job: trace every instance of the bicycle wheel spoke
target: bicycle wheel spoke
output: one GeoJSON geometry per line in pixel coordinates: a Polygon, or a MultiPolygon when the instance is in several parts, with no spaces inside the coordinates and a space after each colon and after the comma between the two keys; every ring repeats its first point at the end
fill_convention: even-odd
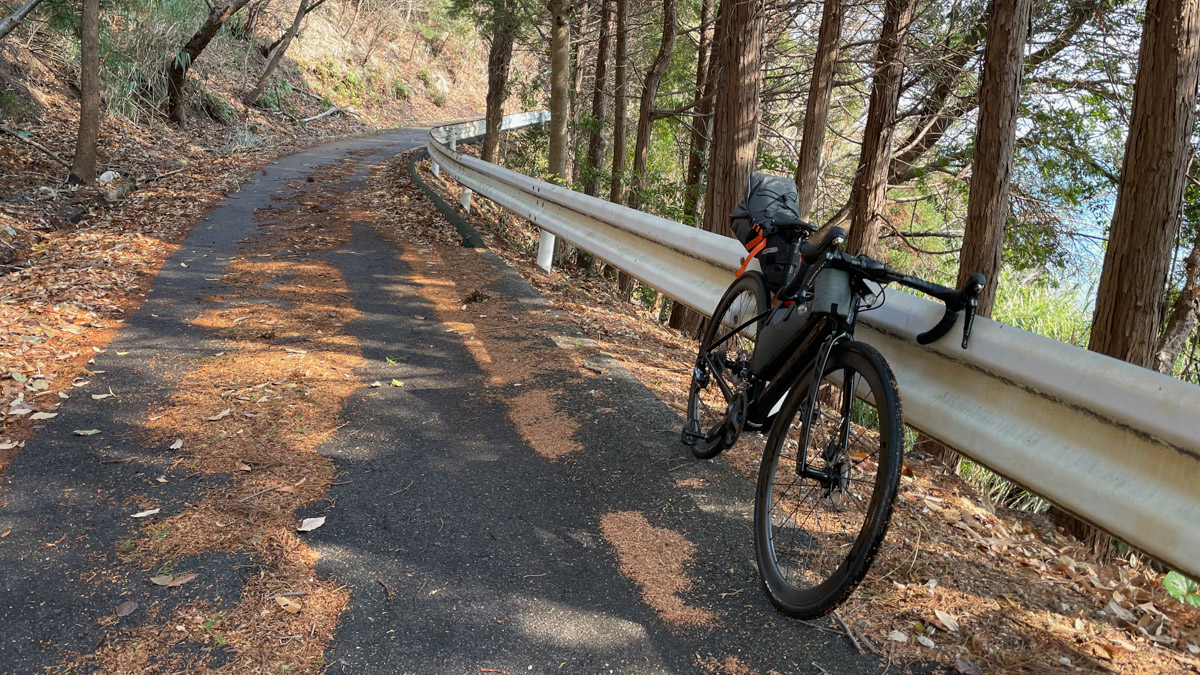
{"type": "Polygon", "coordinates": [[[857,584],[877,546],[858,544],[866,536],[873,542],[882,536],[898,477],[898,425],[893,420],[898,410],[898,396],[871,361],[832,355],[820,382],[803,401],[790,403],[786,429],[777,430],[764,456],[760,486],[756,515],[756,539],[760,541],[759,560],[773,601],[784,610],[799,616],[818,616],[847,592],[834,581],[857,584]],[[889,508],[875,508],[878,499],[888,499],[889,508]],[[880,480],[886,469],[887,481],[880,480]]]}

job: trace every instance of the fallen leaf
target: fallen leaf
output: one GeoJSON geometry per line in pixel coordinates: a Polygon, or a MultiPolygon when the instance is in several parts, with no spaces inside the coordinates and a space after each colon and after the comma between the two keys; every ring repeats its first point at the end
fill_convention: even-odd
{"type": "Polygon", "coordinates": [[[297,532],[308,532],[316,529],[324,525],[326,519],[323,515],[322,517],[310,518],[305,518],[297,528],[297,532]]]}
{"type": "Polygon", "coordinates": [[[170,584],[174,579],[171,575],[158,575],[150,578],[150,581],[154,584],[160,586],[166,586],[170,584]]]}
{"type": "Polygon", "coordinates": [[[222,419],[230,415],[232,411],[231,407],[226,409],[215,415],[208,418],[207,417],[208,421],[217,421],[222,419]]]}
{"type": "Polygon", "coordinates": [[[11,529],[1,533],[0,534],[0,539],[5,538],[10,535],[12,530],[11,529]]]}
{"type": "Polygon", "coordinates": [[[18,445],[15,441],[6,441],[1,443],[0,444],[0,451],[7,450],[14,448],[18,445]]]}
{"type": "Polygon", "coordinates": [[[102,400],[113,396],[113,394],[94,394],[90,396],[94,400],[102,400]]]}
{"type": "Polygon", "coordinates": [[[964,656],[958,655],[955,660],[954,667],[955,672],[961,675],[983,675],[983,671],[980,667],[964,656]]]}
{"type": "Polygon", "coordinates": [[[276,597],[275,600],[280,607],[289,613],[296,614],[300,612],[302,607],[300,602],[287,597],[276,597]]]}
{"type": "Polygon", "coordinates": [[[888,639],[895,642],[904,643],[908,643],[908,636],[904,633],[898,630],[893,630],[888,634],[888,639]]]}
{"type": "Polygon", "coordinates": [[[198,573],[192,573],[190,574],[184,575],[174,579],[166,585],[169,587],[178,587],[198,577],[198,573]]]}
{"type": "Polygon", "coordinates": [[[247,464],[243,462],[239,462],[237,468],[242,471],[246,471],[248,472],[253,469],[247,464]]]}
{"type": "Polygon", "coordinates": [[[169,447],[169,449],[174,450],[180,450],[183,446],[183,439],[176,439],[169,447]]]}
{"type": "Polygon", "coordinates": [[[946,628],[949,632],[956,632],[960,629],[957,621],[947,613],[941,610],[935,610],[934,613],[936,617],[946,628]]]}
{"type": "Polygon", "coordinates": [[[77,429],[72,432],[78,436],[90,436],[95,435],[100,433],[100,429],[87,429],[83,430],[77,429]]]}
{"type": "Polygon", "coordinates": [[[394,387],[403,387],[405,383],[401,381],[396,379],[392,379],[390,384],[394,387]]]}
{"type": "Polygon", "coordinates": [[[53,418],[57,416],[57,413],[40,412],[36,412],[31,415],[30,420],[44,420],[53,418]]]}
{"type": "Polygon", "coordinates": [[[131,517],[136,518],[144,518],[159,513],[161,509],[159,508],[155,508],[149,510],[143,511],[132,515],[131,517]]]}
{"type": "Polygon", "coordinates": [[[118,351],[117,350],[116,355],[121,356],[123,356],[128,354],[131,352],[125,351],[118,351]]]}
{"type": "Polygon", "coordinates": [[[934,648],[935,644],[933,640],[928,637],[924,635],[917,636],[917,642],[922,645],[928,648],[934,648]]]}
{"type": "Polygon", "coordinates": [[[378,381],[373,382],[369,385],[373,388],[378,388],[382,386],[382,382],[378,381]]]}
{"type": "Polygon", "coordinates": [[[123,617],[127,616],[135,611],[139,608],[139,604],[134,601],[126,601],[117,607],[115,611],[117,617],[123,617]]]}
{"type": "Polygon", "coordinates": [[[34,391],[43,391],[49,388],[49,384],[45,379],[39,379],[34,381],[27,386],[34,391]]]}

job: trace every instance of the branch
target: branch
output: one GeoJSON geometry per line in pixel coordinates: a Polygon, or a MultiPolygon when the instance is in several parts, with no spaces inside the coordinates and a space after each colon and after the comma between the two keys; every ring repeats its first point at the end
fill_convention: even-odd
{"type": "Polygon", "coordinates": [[[72,168],[70,163],[65,160],[54,152],[46,147],[30,139],[24,137],[4,125],[0,125],[0,131],[4,132],[20,141],[40,150],[57,162],[68,169],[72,168]]]}

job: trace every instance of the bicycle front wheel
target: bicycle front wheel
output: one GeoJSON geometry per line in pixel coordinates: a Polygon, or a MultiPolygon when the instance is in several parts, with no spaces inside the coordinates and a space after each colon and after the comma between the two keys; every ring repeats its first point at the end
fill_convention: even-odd
{"type": "Polygon", "coordinates": [[[846,598],[865,575],[885,535],[899,482],[903,449],[902,418],[895,378],[885,360],[874,348],[856,341],[835,345],[822,371],[794,386],[772,428],[761,463],[755,499],[755,556],[766,591],[777,609],[793,617],[809,619],[826,614],[846,598]]]}

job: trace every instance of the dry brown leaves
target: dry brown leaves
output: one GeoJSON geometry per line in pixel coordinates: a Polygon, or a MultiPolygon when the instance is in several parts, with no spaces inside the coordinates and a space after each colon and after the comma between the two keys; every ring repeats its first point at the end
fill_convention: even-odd
{"type": "Polygon", "coordinates": [[[423,194],[409,184],[406,168],[409,155],[404,155],[371,178],[373,200],[391,216],[379,218],[377,229],[401,248],[401,258],[410,268],[409,281],[417,286],[422,297],[430,303],[437,318],[449,331],[460,335],[468,352],[488,377],[484,382],[488,399],[501,400],[523,441],[540,456],[557,460],[581,448],[572,438],[578,428],[576,423],[555,401],[560,392],[549,382],[555,375],[574,381],[580,372],[571,358],[560,351],[544,349],[558,331],[553,327],[559,319],[549,315],[539,316],[522,309],[520,316],[508,311],[509,301],[482,290],[498,278],[493,266],[480,258],[480,253],[460,247],[458,237],[423,194]],[[529,353],[539,353],[539,359],[531,363],[529,353]]]}
{"type": "MultiPolygon", "coordinates": [[[[1069,672],[1076,668],[1104,672],[1152,673],[1200,671],[1200,656],[1190,646],[1200,646],[1200,611],[1170,599],[1162,587],[1162,575],[1134,559],[1101,566],[1078,542],[1060,533],[1044,517],[991,507],[975,487],[947,471],[923,452],[909,452],[891,529],[868,577],[838,612],[859,641],[880,656],[899,663],[938,661],[951,668],[959,657],[992,672],[1069,672]],[[905,634],[905,643],[888,640],[893,631],[905,634]]],[[[532,263],[537,230],[478,198],[470,219],[497,253],[567,314],[599,347],[613,356],[673,410],[684,412],[695,344],[659,322],[646,310],[620,300],[611,281],[597,276],[542,271],[532,263]]],[[[761,437],[748,434],[721,457],[750,481],[756,478],[762,450],[761,437]]],[[[741,664],[709,658],[697,665],[711,672],[742,672],[741,664]]],[[[458,185],[424,174],[425,180],[444,192],[451,203],[458,201],[458,185]]]]}
{"type": "MultiPolygon", "coordinates": [[[[125,553],[126,563],[151,569],[181,557],[213,551],[250,552],[259,566],[234,610],[218,615],[196,606],[183,607],[172,616],[144,622],[125,638],[79,658],[76,665],[116,670],[166,663],[185,669],[201,665],[171,649],[182,642],[210,642],[219,634],[222,646],[233,654],[230,667],[239,670],[256,668],[306,670],[320,660],[350,593],[314,573],[318,557],[296,531],[295,511],[322,499],[333,479],[333,465],[315,449],[337,430],[342,403],[360,384],[353,370],[362,364],[360,345],[343,327],[357,316],[337,268],[304,254],[339,246],[349,238],[349,224],[358,214],[322,206],[339,201],[340,192],[319,184],[300,184],[295,197],[272,208],[253,244],[231,263],[223,280],[229,287],[222,306],[198,316],[195,324],[223,338],[229,346],[224,352],[195,360],[177,393],[160,409],[151,411],[143,429],[153,441],[175,449],[178,464],[196,472],[230,475],[231,488],[211,491],[176,515],[144,525],[145,538],[125,553]],[[315,227],[324,237],[310,236],[315,227]]],[[[354,168],[353,159],[316,173],[335,184],[354,168]]]]}
{"type": "Polygon", "coordinates": [[[642,513],[628,511],[606,514],[600,521],[602,534],[616,552],[619,572],[639,585],[644,602],[655,610],[666,623],[679,627],[706,625],[715,620],[716,614],[710,610],[689,606],[681,597],[695,585],[686,574],[686,567],[695,553],[695,545],[675,531],[652,526],[642,513]]]}

